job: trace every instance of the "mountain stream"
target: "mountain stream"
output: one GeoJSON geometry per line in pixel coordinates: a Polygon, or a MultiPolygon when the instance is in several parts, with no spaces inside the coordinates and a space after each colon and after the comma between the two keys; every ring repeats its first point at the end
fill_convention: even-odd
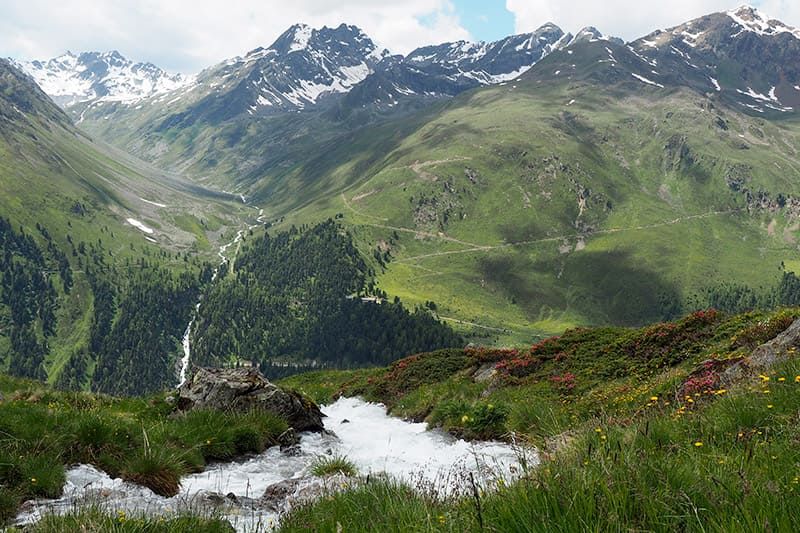
{"type": "Polygon", "coordinates": [[[465,494],[472,489],[472,480],[483,489],[495,487],[499,480],[510,481],[521,476],[526,465],[535,465],[538,459],[532,450],[497,442],[471,443],[457,439],[439,430],[429,430],[425,423],[411,423],[389,416],[383,406],[354,398],[343,398],[323,408],[327,433],[303,433],[298,449],[290,453],[274,447],[259,455],[235,462],[212,464],[204,472],[183,477],[179,495],[169,498],[158,496],[146,488],[115,479],[89,465],[77,465],[68,470],[63,495],[58,499],[27,502],[15,520],[16,525],[33,524],[47,513],[67,513],[91,504],[111,513],[125,512],[127,516],[169,516],[188,511],[205,516],[212,515],[226,517],[237,531],[251,533],[272,530],[277,524],[279,514],[259,501],[266,488],[281,481],[295,479],[307,484],[320,480],[310,476],[311,465],[321,456],[344,456],[356,465],[361,476],[383,473],[417,488],[442,495],[465,494]]]}

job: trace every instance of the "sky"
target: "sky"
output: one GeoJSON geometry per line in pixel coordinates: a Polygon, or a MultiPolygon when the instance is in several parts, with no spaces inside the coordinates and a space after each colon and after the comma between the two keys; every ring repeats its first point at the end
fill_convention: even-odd
{"type": "MultiPolygon", "coordinates": [[[[0,0],[0,56],[26,60],[51,58],[70,50],[74,52],[117,50],[135,61],[148,61],[173,72],[193,73],[224,60],[270,44],[293,23],[304,22],[314,27],[337,26],[343,22],[359,26],[381,46],[395,53],[406,53],[419,46],[457,40],[495,40],[511,34],[531,31],[549,21],[572,33],[587,25],[597,26],[604,33],[631,40],[657,29],[676,25],[704,14],[735,8],[739,0],[566,0],[173,0],[0,0]]],[[[752,4],[789,25],[800,26],[800,0],[754,0],[752,4]]]]}

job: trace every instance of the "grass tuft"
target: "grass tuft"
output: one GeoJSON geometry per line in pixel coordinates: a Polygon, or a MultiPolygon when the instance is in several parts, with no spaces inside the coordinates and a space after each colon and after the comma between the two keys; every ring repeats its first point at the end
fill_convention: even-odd
{"type": "Polygon", "coordinates": [[[333,456],[321,456],[315,459],[311,467],[311,473],[316,476],[321,477],[325,477],[335,475],[343,475],[347,477],[354,477],[358,475],[358,470],[355,464],[344,456],[335,455],[333,456]]]}

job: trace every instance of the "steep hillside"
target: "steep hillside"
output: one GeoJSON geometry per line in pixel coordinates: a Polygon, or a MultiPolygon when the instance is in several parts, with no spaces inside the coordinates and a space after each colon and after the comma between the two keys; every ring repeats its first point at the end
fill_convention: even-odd
{"type": "Polygon", "coordinates": [[[282,521],[280,531],[369,531],[373,530],[458,531],[714,531],[795,531],[800,525],[797,514],[792,511],[799,502],[795,421],[800,403],[800,363],[797,358],[799,324],[797,308],[768,313],[728,316],[711,311],[695,313],[680,320],[633,330],[606,328],[573,330],[521,350],[451,350],[410,357],[380,371],[314,373],[289,379],[286,384],[311,392],[320,400],[354,394],[386,403],[393,414],[425,421],[476,440],[491,437],[535,443],[540,457],[524,466],[520,481],[503,480],[461,497],[444,497],[429,484],[407,481],[371,480],[295,509],[282,521]]]}
{"type": "MultiPolygon", "coordinates": [[[[299,183],[315,175],[330,191],[337,186],[344,192],[302,205],[289,198],[275,197],[275,212],[289,212],[287,224],[341,213],[373,247],[383,248],[393,234],[401,237],[387,250],[392,259],[379,279],[381,289],[411,302],[436,301],[442,317],[505,341],[521,340],[539,332],[556,332],[571,324],[637,324],[671,315],[703,302],[704,291],[726,281],[758,287],[776,282],[783,267],[795,268],[798,222],[798,121],[794,110],[752,110],[736,87],[752,83],[743,78],[728,79],[720,92],[691,82],[692,65],[677,64],[658,73],[635,47],[591,39],[550,54],[519,79],[500,86],[467,93],[429,114],[425,122],[400,124],[414,132],[395,136],[380,155],[366,134],[301,166],[290,179],[299,183]]],[[[741,35],[769,47],[774,39],[795,39],[794,35],[741,35]]],[[[741,44],[736,40],[715,48],[716,57],[731,56],[741,44]]],[[[783,71],[789,76],[798,60],[784,61],[783,71]]],[[[786,83],[797,84],[800,79],[787,76],[786,83]]]]}
{"type": "Polygon", "coordinates": [[[206,190],[89,141],[31,80],[7,62],[0,60],[0,282],[0,367],[14,374],[62,382],[67,387],[87,386],[97,368],[105,368],[107,382],[95,382],[95,388],[113,387],[122,370],[137,365],[150,366],[158,377],[140,380],[136,386],[151,387],[173,379],[172,366],[180,349],[180,338],[196,299],[203,258],[214,258],[220,241],[229,240],[256,212],[230,195],[206,190]],[[126,313],[141,312],[139,320],[125,322],[126,313]],[[121,352],[130,356],[125,364],[117,364],[121,352]],[[141,342],[144,335],[150,338],[147,346],[141,342]]]}
{"type": "Polygon", "coordinates": [[[532,33],[513,36],[491,43],[449,43],[421,48],[404,57],[380,50],[359,28],[343,24],[336,28],[313,29],[304,25],[293,25],[269,47],[256,49],[203,71],[192,83],[174,91],[133,102],[102,100],[93,105],[67,107],[85,131],[164,168],[185,171],[202,183],[212,183],[250,195],[255,201],[267,199],[266,189],[284,188],[283,175],[331,143],[346,143],[351,133],[369,125],[401,117],[473,88],[514,79],[565,41],[561,29],[548,24],[532,33]]]}

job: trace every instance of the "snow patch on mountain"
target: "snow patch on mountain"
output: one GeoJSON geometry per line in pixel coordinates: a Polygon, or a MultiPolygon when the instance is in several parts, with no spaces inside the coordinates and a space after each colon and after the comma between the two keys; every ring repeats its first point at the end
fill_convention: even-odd
{"type": "Polygon", "coordinates": [[[298,26],[294,36],[294,40],[289,49],[289,52],[301,51],[306,49],[308,47],[309,41],[312,35],[312,28],[304,24],[298,26]]]}
{"type": "Polygon", "coordinates": [[[46,61],[14,62],[24,71],[58,104],[65,108],[81,103],[96,101],[121,102],[130,103],[149,97],[174,91],[192,82],[192,78],[178,74],[172,75],[150,63],[135,63],[115,51],[111,52],[88,52],[77,55],[70,52],[46,61]]]}
{"type": "Polygon", "coordinates": [[[643,83],[647,84],[648,85],[655,86],[660,88],[664,88],[664,85],[661,84],[648,79],[647,78],[642,76],[635,73],[631,73],[632,76],[643,83]]]}
{"type": "Polygon", "coordinates": [[[752,32],[760,35],[773,36],[785,33],[789,33],[800,40],[800,29],[796,29],[768,16],[752,6],[744,5],[734,10],[728,11],[726,14],[745,31],[752,32]]]}

